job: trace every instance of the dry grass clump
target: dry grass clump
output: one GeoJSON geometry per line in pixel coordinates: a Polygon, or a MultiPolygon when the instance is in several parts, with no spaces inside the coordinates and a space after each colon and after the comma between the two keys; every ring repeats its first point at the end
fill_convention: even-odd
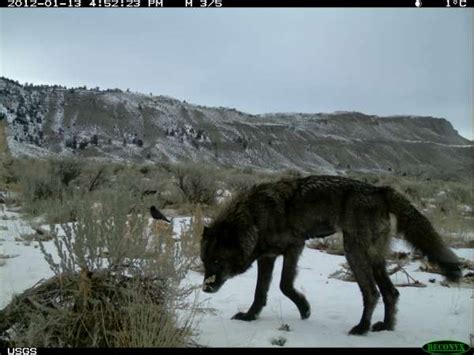
{"type": "Polygon", "coordinates": [[[179,237],[173,236],[171,228],[160,225],[150,226],[148,222],[147,206],[141,205],[128,191],[120,190],[105,196],[92,208],[86,198],[77,207],[77,222],[61,225],[61,230],[53,228],[53,242],[56,250],[53,254],[49,247],[42,242],[41,248],[46,260],[55,275],[14,297],[11,303],[0,312],[0,335],[7,346],[63,347],[167,347],[186,346],[189,341],[194,314],[194,304],[190,303],[188,296],[194,291],[194,287],[183,287],[180,283],[195,260],[195,250],[191,251],[190,233],[186,231],[179,237]],[[130,206],[135,206],[130,214],[130,206]]]}
{"type": "Polygon", "coordinates": [[[136,321],[136,309],[140,306],[149,308],[149,318],[172,324],[172,316],[163,310],[166,298],[164,294],[165,283],[158,279],[129,277],[115,274],[110,270],[87,272],[83,270],[76,273],[58,275],[40,283],[13,298],[12,302],[0,312],[1,316],[0,329],[7,337],[11,346],[58,347],[107,347],[125,345],[127,341],[127,334],[133,333],[132,329],[136,321]]]}

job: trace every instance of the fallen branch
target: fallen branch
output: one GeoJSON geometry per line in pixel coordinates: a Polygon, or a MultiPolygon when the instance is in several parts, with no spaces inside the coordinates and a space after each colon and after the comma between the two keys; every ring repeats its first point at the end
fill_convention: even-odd
{"type": "Polygon", "coordinates": [[[427,287],[427,285],[422,283],[418,281],[414,281],[416,282],[409,283],[405,283],[395,284],[395,286],[400,287],[417,287],[422,288],[427,287]]]}

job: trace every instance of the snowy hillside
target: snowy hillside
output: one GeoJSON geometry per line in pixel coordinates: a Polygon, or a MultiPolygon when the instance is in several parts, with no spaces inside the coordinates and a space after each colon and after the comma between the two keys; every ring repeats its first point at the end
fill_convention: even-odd
{"type": "Polygon", "coordinates": [[[305,114],[301,113],[252,115],[229,108],[199,106],[165,96],[155,96],[114,89],[94,89],[23,85],[8,79],[0,78],[0,118],[8,122],[7,133],[9,147],[14,156],[75,155],[85,157],[101,157],[114,160],[163,161],[204,160],[217,165],[261,168],[270,170],[295,169],[321,173],[334,173],[349,169],[354,170],[391,171],[401,174],[457,179],[469,177],[473,166],[472,158],[473,148],[472,142],[461,137],[448,121],[440,118],[404,116],[380,117],[354,112],[344,112],[305,114]]]}

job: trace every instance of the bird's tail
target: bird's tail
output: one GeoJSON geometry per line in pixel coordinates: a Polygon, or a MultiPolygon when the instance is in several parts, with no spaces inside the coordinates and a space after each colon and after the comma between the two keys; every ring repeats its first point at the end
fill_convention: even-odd
{"type": "Polygon", "coordinates": [[[171,221],[158,210],[155,206],[151,206],[150,209],[150,213],[152,217],[153,218],[157,220],[163,220],[169,223],[171,223],[171,221]]]}

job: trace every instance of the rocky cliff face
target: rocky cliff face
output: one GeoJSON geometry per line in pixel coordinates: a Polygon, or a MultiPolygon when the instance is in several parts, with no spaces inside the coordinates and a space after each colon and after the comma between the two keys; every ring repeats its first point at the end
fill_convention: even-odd
{"type": "Polygon", "coordinates": [[[6,120],[8,145],[13,155],[43,156],[52,154],[97,157],[119,160],[156,161],[204,160],[219,165],[260,168],[269,170],[294,169],[319,173],[334,173],[348,169],[357,170],[384,171],[390,170],[395,173],[445,178],[469,178],[473,170],[473,143],[459,135],[448,121],[441,118],[405,116],[381,117],[365,115],[357,112],[345,112],[306,114],[301,113],[252,115],[228,108],[198,106],[164,96],[154,96],[122,91],[117,89],[109,90],[22,85],[9,79],[0,78],[0,119],[6,120]]]}

